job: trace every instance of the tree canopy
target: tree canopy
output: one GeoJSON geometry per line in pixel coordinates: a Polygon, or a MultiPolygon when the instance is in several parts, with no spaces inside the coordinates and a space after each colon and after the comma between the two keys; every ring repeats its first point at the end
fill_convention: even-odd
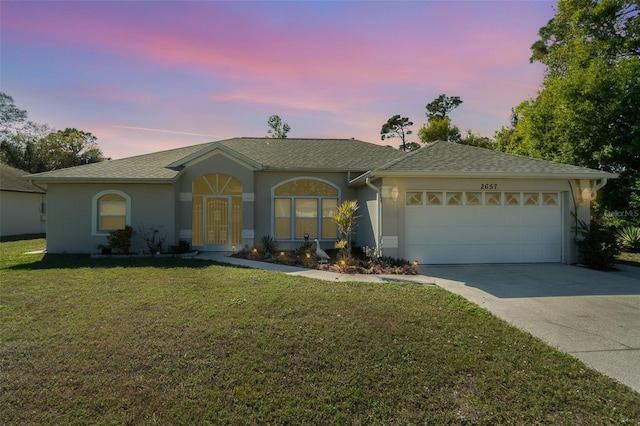
{"type": "Polygon", "coordinates": [[[62,131],[57,131],[46,125],[26,121],[27,113],[14,105],[13,98],[0,92],[0,160],[13,167],[32,173],[36,173],[101,161],[105,158],[98,146],[96,137],[89,133],[72,128],[68,128],[62,131]]]}
{"type": "Polygon", "coordinates": [[[533,44],[531,60],[543,63],[546,67],[544,84],[536,99],[523,102],[515,109],[511,128],[503,129],[497,135],[499,150],[619,173],[621,177],[609,183],[602,199],[602,207],[606,210],[640,209],[640,56],[640,7],[637,1],[625,0],[559,0],[557,14],[540,31],[540,39],[533,44]]]}
{"type": "Polygon", "coordinates": [[[406,137],[407,136],[412,134],[412,130],[409,129],[413,124],[408,117],[402,117],[399,115],[395,115],[390,118],[387,121],[382,127],[380,132],[381,136],[381,140],[389,139],[397,137],[401,139],[401,150],[406,151],[411,150],[411,143],[407,144],[406,137]]]}
{"type": "Polygon", "coordinates": [[[421,142],[426,143],[438,140],[457,142],[461,142],[461,136],[459,128],[452,124],[449,113],[464,102],[457,96],[448,96],[442,94],[427,105],[426,104],[428,123],[419,130],[418,135],[421,142]]]}
{"type": "Polygon", "coordinates": [[[0,93],[0,130],[5,134],[9,133],[12,130],[17,130],[25,121],[28,113],[24,110],[21,110],[15,106],[13,98],[5,93],[0,93]]]}
{"type": "Polygon", "coordinates": [[[267,133],[267,137],[274,138],[286,138],[288,133],[291,129],[288,123],[283,123],[281,118],[277,115],[271,115],[268,120],[268,126],[269,128],[267,133]]]}
{"type": "Polygon", "coordinates": [[[436,119],[443,119],[449,116],[449,113],[454,109],[461,105],[464,102],[457,96],[453,96],[449,97],[444,94],[442,94],[430,103],[426,105],[427,112],[426,114],[429,120],[436,119]]]}

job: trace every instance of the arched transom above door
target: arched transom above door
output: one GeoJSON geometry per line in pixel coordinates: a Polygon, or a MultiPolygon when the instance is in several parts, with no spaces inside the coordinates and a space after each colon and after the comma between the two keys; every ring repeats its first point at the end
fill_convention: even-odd
{"type": "Polygon", "coordinates": [[[192,190],[194,195],[242,195],[242,183],[237,179],[231,176],[224,174],[209,174],[201,176],[193,181],[192,190]]]}

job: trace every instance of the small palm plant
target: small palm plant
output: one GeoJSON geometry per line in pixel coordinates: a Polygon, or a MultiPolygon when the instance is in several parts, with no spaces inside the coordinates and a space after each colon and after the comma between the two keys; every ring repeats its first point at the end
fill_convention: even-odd
{"type": "Polygon", "coordinates": [[[352,236],[355,232],[354,230],[357,225],[357,219],[361,216],[356,216],[355,214],[359,207],[357,201],[358,200],[345,200],[338,208],[335,214],[331,218],[336,224],[341,235],[345,243],[341,245],[341,249],[342,257],[345,261],[351,259],[351,248],[352,236]]]}
{"type": "Polygon", "coordinates": [[[263,236],[261,240],[261,253],[266,256],[270,256],[275,252],[278,250],[279,245],[277,241],[272,237],[268,235],[267,236],[263,236]]]}
{"type": "Polygon", "coordinates": [[[616,237],[620,246],[625,250],[634,253],[640,253],[640,227],[627,226],[621,229],[616,233],[616,237]]]}

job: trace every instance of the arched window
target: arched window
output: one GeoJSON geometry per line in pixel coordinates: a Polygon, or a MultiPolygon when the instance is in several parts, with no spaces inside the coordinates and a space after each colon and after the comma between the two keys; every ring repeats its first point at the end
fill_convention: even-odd
{"type": "Polygon", "coordinates": [[[92,226],[94,235],[105,235],[112,231],[125,228],[125,226],[130,224],[130,197],[121,191],[113,190],[111,191],[104,191],[98,194],[93,197],[92,208],[93,213],[92,226]]]}
{"type": "Polygon", "coordinates": [[[335,239],[337,235],[337,228],[331,217],[337,210],[339,194],[336,187],[326,182],[310,178],[289,180],[273,189],[274,211],[274,235],[277,240],[302,240],[307,233],[310,239],[335,239]]]}

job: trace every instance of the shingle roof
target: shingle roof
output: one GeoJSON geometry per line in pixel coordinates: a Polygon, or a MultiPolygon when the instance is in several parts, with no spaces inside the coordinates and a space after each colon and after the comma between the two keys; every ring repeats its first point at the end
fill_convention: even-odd
{"type": "Polygon", "coordinates": [[[32,179],[38,181],[100,181],[104,180],[113,181],[172,181],[179,173],[181,169],[166,167],[170,164],[207,147],[211,143],[200,145],[190,146],[154,153],[90,164],[31,175],[32,179]]]}
{"type": "Polygon", "coordinates": [[[366,171],[401,157],[405,154],[393,148],[351,139],[281,139],[259,138],[235,138],[225,140],[121,159],[91,164],[32,175],[33,180],[50,181],[98,181],[102,180],[117,181],[170,181],[175,179],[185,165],[191,160],[217,149],[222,149],[235,155],[242,160],[248,160],[263,170],[366,171]]]}
{"type": "Polygon", "coordinates": [[[504,153],[482,148],[450,142],[436,141],[408,154],[404,157],[390,162],[374,170],[372,174],[379,175],[390,174],[401,175],[416,175],[452,177],[457,176],[466,176],[543,177],[599,179],[605,177],[616,177],[616,175],[596,170],[504,153]]]}
{"type": "Polygon", "coordinates": [[[172,182],[189,162],[218,149],[230,154],[260,170],[321,171],[342,171],[365,172],[367,176],[395,175],[400,176],[426,176],[461,177],[484,176],[507,177],[544,177],[598,179],[615,175],[595,170],[518,156],[475,147],[442,141],[434,142],[408,154],[393,148],[351,139],[298,139],[235,138],[185,147],[154,153],[31,175],[31,180],[44,182],[63,181],[81,182],[120,181],[172,182]]]}
{"type": "Polygon", "coordinates": [[[378,145],[353,139],[287,139],[251,138],[237,138],[218,142],[234,151],[259,163],[267,170],[307,170],[330,171],[366,171],[402,157],[406,154],[391,147],[378,145]]]}
{"type": "Polygon", "coordinates": [[[36,193],[45,193],[45,191],[33,185],[26,180],[22,179],[23,176],[29,175],[29,173],[12,167],[5,164],[0,163],[0,190],[5,191],[36,193]]]}

